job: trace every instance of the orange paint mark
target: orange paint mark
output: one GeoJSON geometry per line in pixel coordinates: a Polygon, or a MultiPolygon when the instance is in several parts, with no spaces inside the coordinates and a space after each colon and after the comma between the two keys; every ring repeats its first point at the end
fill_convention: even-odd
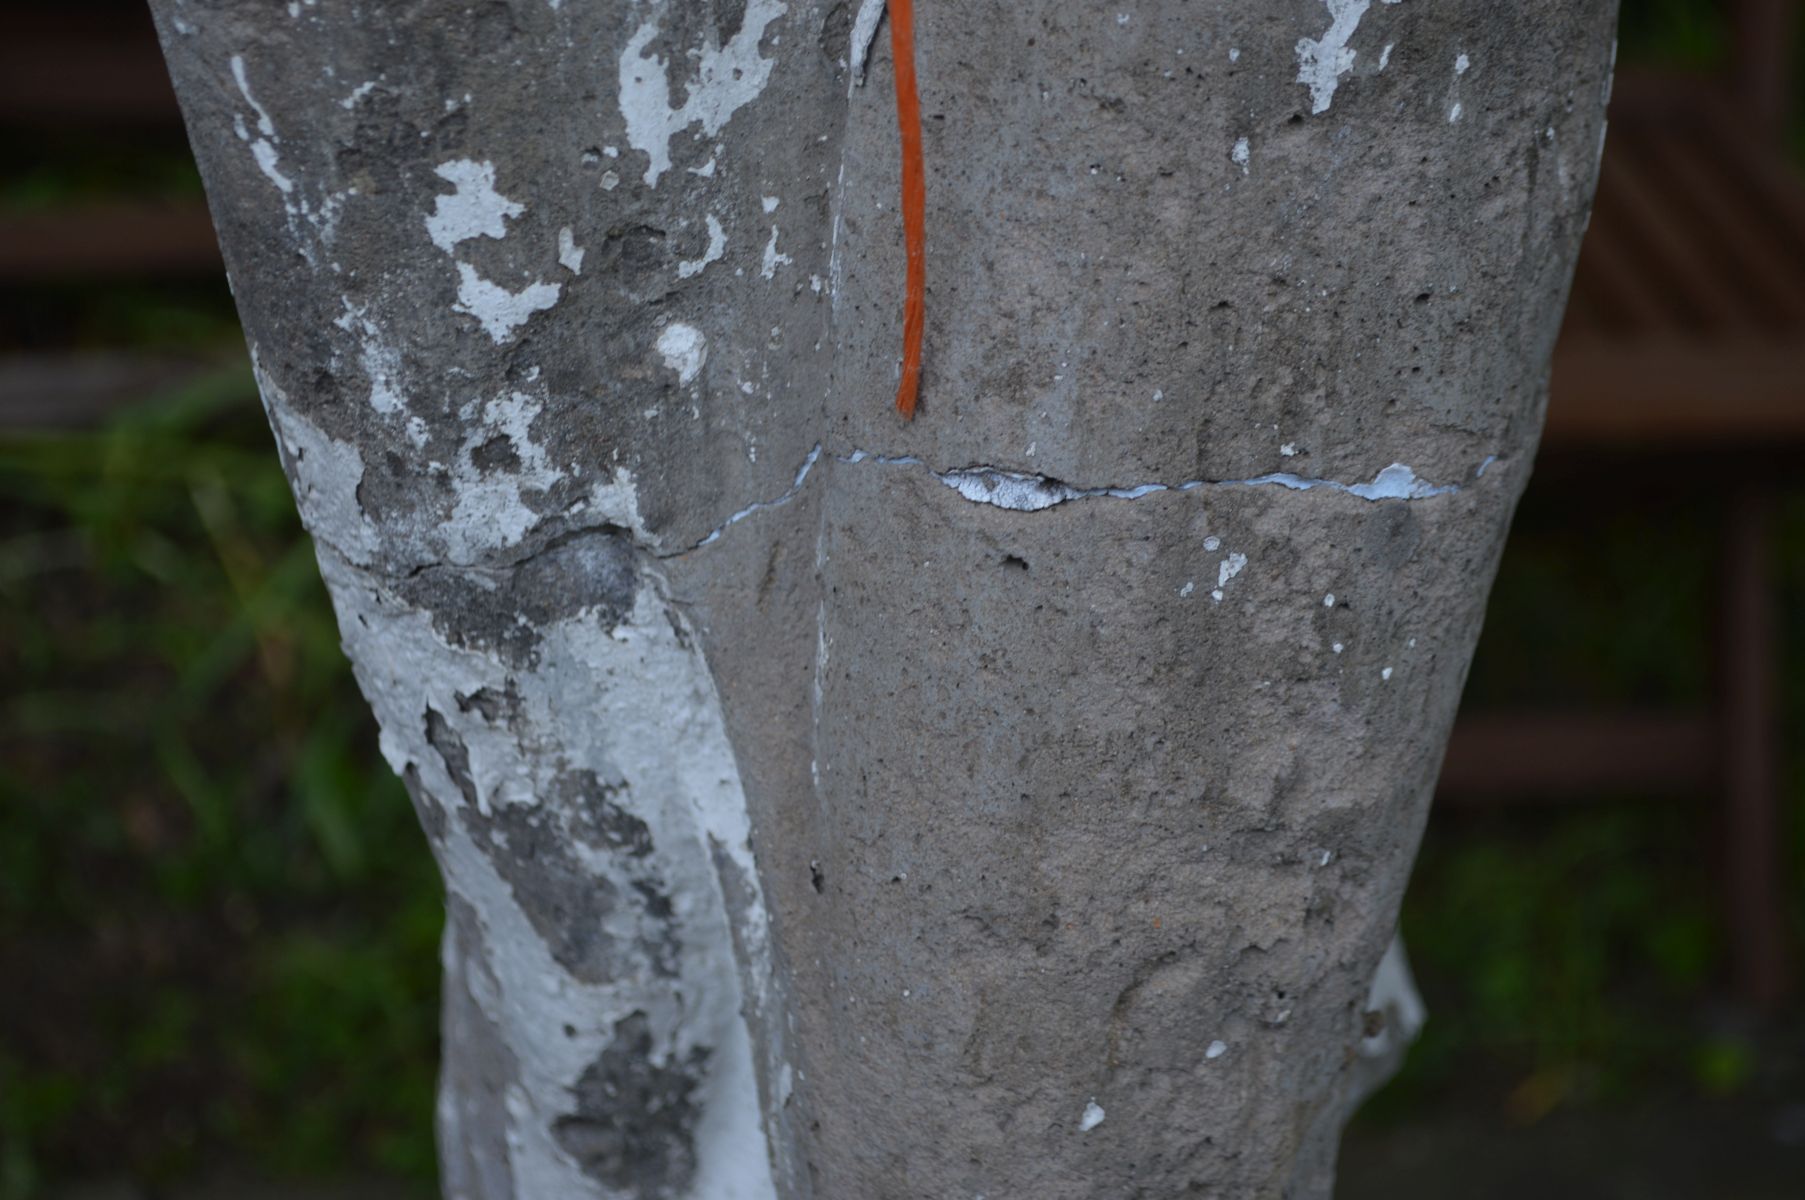
{"type": "Polygon", "coordinates": [[[902,369],[895,405],[905,419],[913,419],[919,388],[925,313],[925,180],[922,149],[920,105],[915,74],[912,0],[888,0],[901,149],[902,211],[905,238],[906,266],[902,369]]]}

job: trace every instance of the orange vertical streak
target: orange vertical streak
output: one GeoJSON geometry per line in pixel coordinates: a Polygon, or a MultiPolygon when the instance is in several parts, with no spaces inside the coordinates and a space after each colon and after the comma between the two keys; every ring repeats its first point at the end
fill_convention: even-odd
{"type": "Polygon", "coordinates": [[[916,407],[920,374],[925,311],[925,181],[922,150],[920,106],[915,73],[912,0],[888,0],[901,150],[902,208],[906,256],[906,284],[903,327],[903,361],[895,407],[905,418],[912,419],[916,407]]]}

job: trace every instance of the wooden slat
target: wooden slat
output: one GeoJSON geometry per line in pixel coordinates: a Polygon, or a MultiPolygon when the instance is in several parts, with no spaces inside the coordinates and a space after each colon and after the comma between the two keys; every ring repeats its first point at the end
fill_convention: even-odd
{"type": "Polygon", "coordinates": [[[1751,225],[1747,211],[1739,205],[1733,188],[1750,186],[1745,182],[1736,180],[1721,157],[1710,156],[1698,137],[1656,137],[1645,142],[1652,170],[1695,215],[1697,231],[1725,253],[1728,267],[1772,309],[1764,324],[1771,328],[1805,327],[1805,272],[1777,251],[1772,239],[1751,225]]]}
{"type": "Polygon", "coordinates": [[[118,125],[173,124],[179,120],[179,111],[146,9],[139,4],[101,13],[56,7],[26,8],[8,12],[0,42],[0,122],[52,121],[105,123],[118,125]]]}
{"type": "Polygon", "coordinates": [[[1711,787],[1715,771],[1715,730],[1709,716],[1691,714],[1528,712],[1463,716],[1456,725],[1444,761],[1437,792],[1438,803],[1479,804],[1626,793],[1668,795],[1702,791],[1711,787]]]}
{"type": "Polygon", "coordinates": [[[1673,339],[1643,343],[1589,339],[1563,342],[1556,347],[1544,443],[1551,447],[1600,446],[1638,446],[1645,449],[1694,448],[1741,443],[1771,445],[1805,442],[1805,340],[1786,345],[1770,342],[1688,343],[1673,339]]]}
{"type": "Polygon", "coordinates": [[[1635,231],[1636,240],[1647,247],[1655,260],[1644,265],[1664,278],[1668,294],[1698,315],[1703,331],[1732,333],[1765,326],[1760,316],[1738,298],[1736,285],[1726,278],[1724,261],[1712,258],[1701,245],[1696,228],[1688,226],[1684,213],[1676,210],[1669,200],[1666,186],[1641,166],[1636,152],[1645,139],[1631,137],[1606,153],[1602,165],[1601,192],[1608,192],[1612,217],[1635,231]]]}
{"type": "Polygon", "coordinates": [[[1762,483],[1744,482],[1731,495],[1726,521],[1719,621],[1720,722],[1724,751],[1724,853],[1726,904],[1732,936],[1732,967],[1737,993],[1759,1011],[1772,1011],[1785,989],[1787,949],[1781,845],[1783,834],[1780,774],[1777,581],[1773,568],[1774,496],[1762,483]]]}
{"type": "Polygon", "coordinates": [[[0,217],[0,283],[40,282],[55,279],[156,275],[214,275],[223,269],[216,238],[204,204],[188,205],[98,205],[53,212],[0,217]]]}

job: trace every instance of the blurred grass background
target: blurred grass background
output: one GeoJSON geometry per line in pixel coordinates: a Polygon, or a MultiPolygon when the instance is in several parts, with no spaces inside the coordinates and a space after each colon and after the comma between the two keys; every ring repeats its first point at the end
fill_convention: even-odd
{"type": "MultiPolygon", "coordinates": [[[[0,1200],[42,1196],[71,1181],[111,1176],[154,1187],[227,1171],[258,1179],[378,1178],[399,1195],[430,1189],[440,895],[434,869],[404,793],[376,752],[374,727],[340,653],[332,616],[258,406],[223,285],[119,285],[45,287],[5,301],[0,350],[41,344],[177,348],[227,364],[197,380],[144,399],[97,428],[0,433],[0,986],[0,1200]]],[[[1432,1016],[1402,1075],[1359,1118],[1355,1138],[1454,1110],[1525,1128],[1558,1112],[1611,1112],[1658,1094],[1701,1104],[1800,1099],[1799,1021],[1757,1028],[1722,1002],[1723,943],[1706,795],[1682,801],[1625,795],[1587,804],[1436,814],[1407,901],[1403,928],[1432,1016]]],[[[1572,490],[1537,479],[1517,519],[1468,691],[1474,706],[1556,699],[1700,704],[1709,692],[1714,521],[1709,493],[1618,492],[1577,505],[1572,490]]],[[[110,194],[193,195],[200,187],[183,147],[148,142],[131,150],[13,137],[0,209],[29,210],[110,194]]],[[[1626,0],[1622,60],[1714,67],[1727,49],[1722,12],[1707,0],[1626,0]]],[[[1782,514],[1787,729],[1805,728],[1805,497],[1793,496],[1782,514]]],[[[1795,944],[1805,916],[1805,746],[1795,739],[1788,764],[1790,912],[1795,944]]]]}

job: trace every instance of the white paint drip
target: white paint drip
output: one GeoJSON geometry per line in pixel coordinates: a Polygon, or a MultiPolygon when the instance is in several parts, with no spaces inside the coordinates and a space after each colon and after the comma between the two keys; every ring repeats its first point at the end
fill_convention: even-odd
{"type": "Polygon", "coordinates": [[[286,227],[298,250],[310,265],[317,261],[314,239],[329,244],[334,237],[339,211],[347,197],[355,193],[355,188],[329,195],[315,205],[302,195],[294,179],[281,168],[279,147],[281,142],[271,115],[255,97],[249,84],[245,60],[240,54],[229,58],[230,71],[241,95],[254,116],[256,132],[255,138],[242,113],[233,114],[233,128],[238,138],[246,144],[259,170],[281,195],[286,227]],[[311,226],[312,236],[306,236],[301,228],[302,221],[311,226]]]}
{"type": "Polygon", "coordinates": [[[725,232],[720,222],[713,213],[708,213],[705,218],[709,236],[708,243],[702,255],[697,259],[678,262],[677,272],[679,279],[688,278],[701,273],[709,264],[723,259],[727,240],[725,232]]]}
{"type": "Polygon", "coordinates": [[[1309,88],[1312,100],[1312,115],[1329,110],[1341,76],[1352,69],[1357,53],[1347,46],[1372,0],[1322,0],[1331,17],[1331,23],[1320,39],[1302,38],[1295,44],[1298,67],[1297,82],[1309,88]]]}
{"type": "Polygon", "coordinates": [[[1105,1120],[1106,1114],[1104,1109],[1092,1099],[1087,1102],[1080,1119],[1079,1128],[1080,1132],[1088,1132],[1100,1125],[1105,1120]]]}
{"type": "Polygon", "coordinates": [[[670,141],[698,121],[707,137],[714,137],[739,109],[757,98],[767,84],[774,62],[759,55],[759,45],[767,27],[785,13],[783,0],[747,0],[738,32],[725,46],[720,46],[712,22],[704,22],[706,42],[699,50],[685,51],[686,60],[694,64],[695,76],[684,81],[686,98],[681,107],[670,107],[671,83],[665,58],[644,53],[660,32],[656,18],[645,20],[628,40],[618,60],[619,98],[629,145],[649,156],[643,182],[655,188],[660,176],[671,167],[670,141]]]}

